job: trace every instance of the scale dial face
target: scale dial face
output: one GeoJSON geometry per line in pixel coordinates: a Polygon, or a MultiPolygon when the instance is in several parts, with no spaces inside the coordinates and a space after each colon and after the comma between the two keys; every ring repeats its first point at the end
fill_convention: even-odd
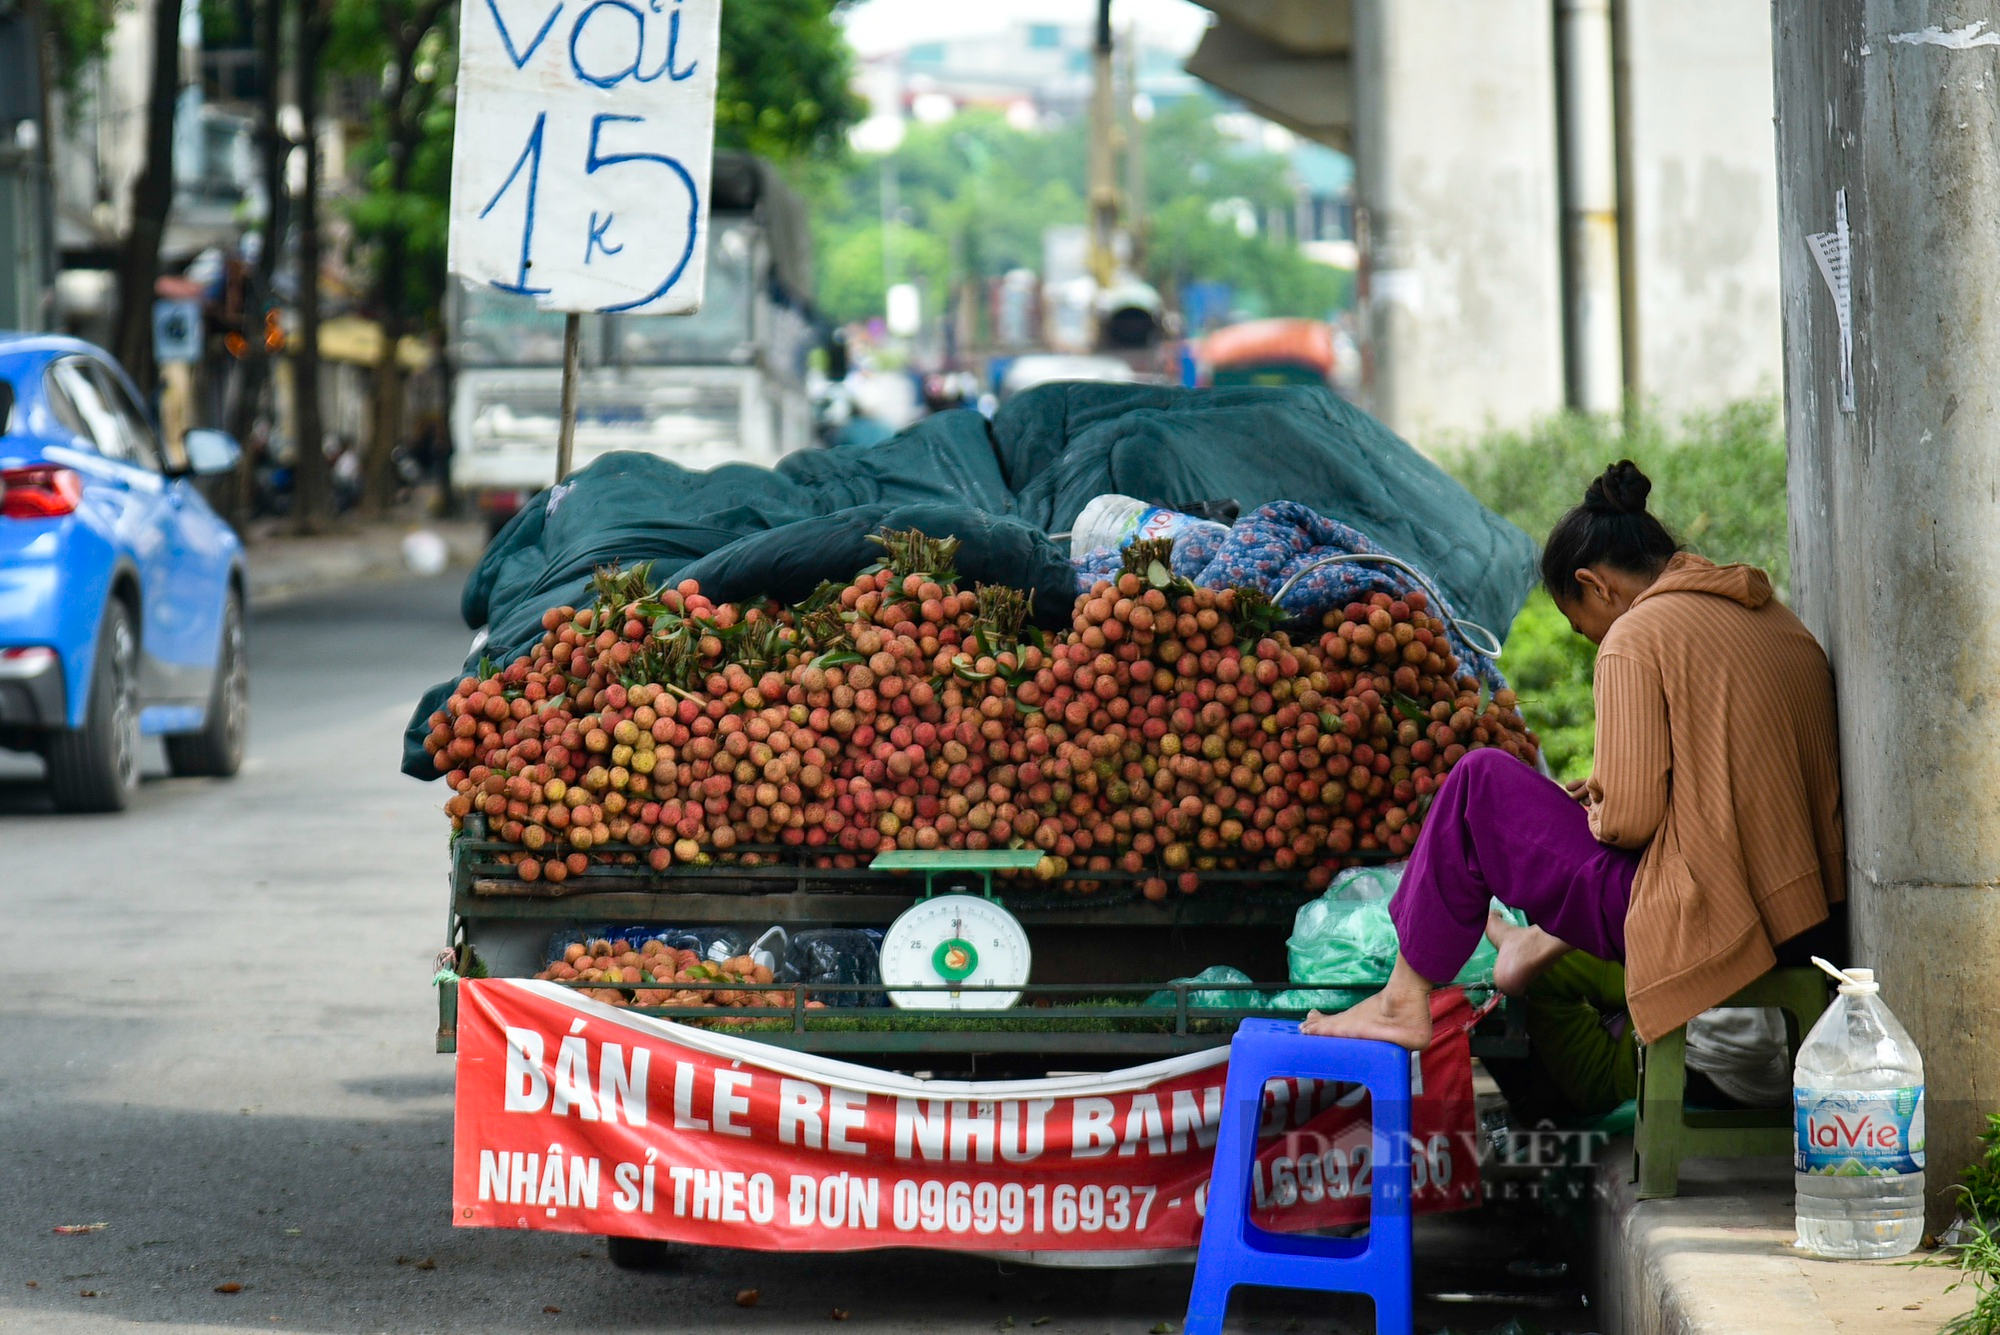
{"type": "MultiPolygon", "coordinates": [[[[1000,904],[979,896],[952,894],[919,901],[896,920],[885,935],[880,952],[883,984],[893,987],[968,985],[1017,987],[1029,981],[1031,950],[1023,926],[1000,904]]],[[[892,1006],[909,1009],[979,1010],[1012,1008],[1019,1000],[1020,992],[889,992],[892,1006]]]]}

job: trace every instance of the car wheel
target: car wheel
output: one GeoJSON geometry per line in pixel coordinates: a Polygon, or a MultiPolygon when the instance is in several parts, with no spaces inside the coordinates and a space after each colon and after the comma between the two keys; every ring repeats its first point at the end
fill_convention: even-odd
{"type": "Polygon", "coordinates": [[[107,603],[102,621],[83,727],[56,732],[47,751],[50,791],[57,809],[67,812],[110,812],[124,809],[138,787],[140,763],[139,701],[137,688],[138,644],[130,610],[115,598],[107,603]]]}
{"type": "Polygon", "coordinates": [[[232,591],[226,602],[216,673],[203,731],[164,738],[169,767],[176,776],[230,777],[236,773],[241,765],[248,722],[248,672],[244,625],[239,597],[232,591]]]}
{"type": "Polygon", "coordinates": [[[639,1272],[654,1272],[678,1269],[684,1249],[668,1241],[615,1236],[606,1236],[608,1258],[615,1267],[623,1270],[639,1272]]]}

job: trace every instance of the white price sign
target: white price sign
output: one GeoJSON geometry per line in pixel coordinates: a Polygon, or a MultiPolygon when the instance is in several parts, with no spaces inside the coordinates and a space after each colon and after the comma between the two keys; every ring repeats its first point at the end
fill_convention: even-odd
{"type": "Polygon", "coordinates": [[[532,296],[543,310],[691,314],[702,300],[721,0],[468,0],[462,10],[448,265],[454,274],[497,289],[532,296]]]}

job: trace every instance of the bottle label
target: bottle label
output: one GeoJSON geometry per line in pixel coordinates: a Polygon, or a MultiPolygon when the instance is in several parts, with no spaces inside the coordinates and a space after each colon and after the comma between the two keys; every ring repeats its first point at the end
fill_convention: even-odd
{"type": "Polygon", "coordinates": [[[1795,1089],[1795,1171],[1826,1176],[1886,1176],[1919,1172],[1925,1166],[1925,1134],[1924,1085],[1884,1090],[1795,1089]]]}
{"type": "Polygon", "coordinates": [[[1149,507],[1140,513],[1133,523],[1130,538],[1125,541],[1172,539],[1191,522],[1189,516],[1180,512],[1158,507],[1149,507]]]}

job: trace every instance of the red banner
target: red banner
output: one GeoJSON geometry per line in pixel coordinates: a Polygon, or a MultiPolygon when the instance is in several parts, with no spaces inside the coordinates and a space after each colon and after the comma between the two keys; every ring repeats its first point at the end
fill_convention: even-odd
{"type": "MultiPolygon", "coordinates": [[[[828,1251],[907,1246],[977,1251],[1123,1251],[1190,1248],[1198,1241],[1227,1067],[1227,1048],[1112,1072],[1020,1081],[923,1081],[621,1011],[552,984],[518,980],[468,980],[459,985],[454,1221],[464,1227],[507,1227],[668,1239],[735,1248],[828,1251]]],[[[1252,1185],[1256,1222],[1277,1232],[1364,1222],[1373,1170],[1364,1090],[1306,1078],[1266,1084],[1261,1148],[1252,1185]]],[[[1433,994],[1438,1036],[1417,1063],[1410,1163],[1417,1211],[1466,1209],[1479,1201],[1477,1147],[1467,1036],[1472,1012],[1457,990],[1433,994]]]]}

